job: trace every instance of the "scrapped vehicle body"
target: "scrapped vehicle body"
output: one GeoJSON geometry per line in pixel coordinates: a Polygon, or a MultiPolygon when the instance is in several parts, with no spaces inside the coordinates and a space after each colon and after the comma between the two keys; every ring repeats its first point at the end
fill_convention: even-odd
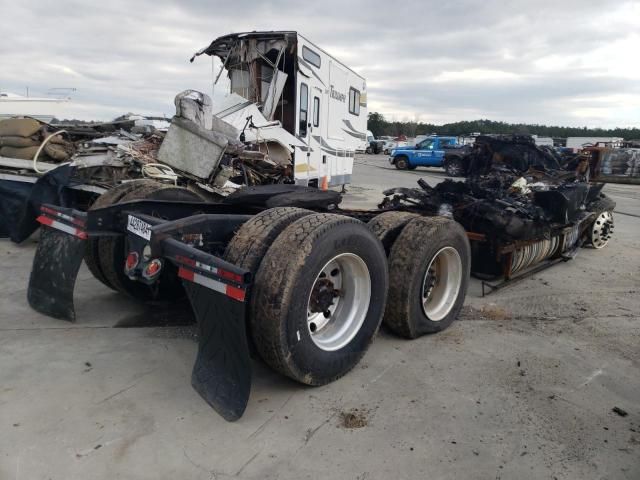
{"type": "Polygon", "coordinates": [[[577,165],[581,161],[587,162],[591,178],[598,181],[607,182],[640,184],[640,148],[631,146],[623,146],[619,148],[612,148],[608,146],[595,145],[593,146],[584,147],[580,152],[573,160],[577,165]]]}
{"type": "MultiPolygon", "coordinates": [[[[33,118],[12,118],[0,122],[0,145],[14,145],[9,149],[0,149],[0,157],[0,236],[7,236],[16,243],[23,241],[36,230],[39,207],[44,203],[54,204],[86,210],[98,196],[121,182],[150,176],[159,177],[156,154],[169,122],[165,119],[144,117],[128,115],[107,123],[88,123],[46,124],[33,118]]],[[[174,172],[163,172],[163,180],[175,183],[187,181],[174,172]]]]}
{"type": "Polygon", "coordinates": [[[205,201],[191,190],[148,179],[121,184],[102,195],[87,212],[43,204],[38,221],[42,227],[28,288],[28,301],[35,310],[58,319],[75,321],[73,294],[77,274],[83,259],[94,277],[106,286],[139,301],[154,304],[188,298],[198,325],[198,352],[192,375],[192,386],[227,421],[241,418],[250,397],[252,351],[278,372],[306,385],[324,385],[342,376],[355,366],[365,353],[382,322],[401,337],[412,338],[446,329],[456,319],[464,301],[470,272],[470,247],[463,228],[453,220],[436,216],[432,217],[390,209],[361,211],[339,209],[340,193],[295,185],[274,185],[247,187],[218,202],[205,201]]]}
{"type": "Polygon", "coordinates": [[[471,243],[472,253],[472,274],[485,280],[503,278],[504,282],[498,284],[483,282],[483,286],[493,290],[557,262],[573,258],[580,246],[587,245],[597,249],[605,247],[614,231],[613,212],[616,203],[602,193],[603,183],[588,183],[583,167],[568,171],[561,168],[557,158],[548,150],[536,146],[530,137],[508,136],[504,137],[478,137],[474,151],[469,160],[470,175],[464,183],[447,180],[433,187],[421,180],[418,188],[410,189],[403,188],[387,190],[380,208],[403,209],[407,211],[431,214],[448,215],[464,226],[471,243]]]}
{"type": "Polygon", "coordinates": [[[226,71],[230,86],[227,95],[213,103],[210,96],[188,89],[175,97],[176,114],[172,119],[129,116],[106,123],[45,124],[29,117],[0,121],[0,208],[6,221],[0,220],[0,233],[19,243],[34,232],[39,204],[47,203],[86,209],[99,194],[124,181],[151,178],[191,189],[211,201],[218,201],[244,186],[294,183],[323,189],[350,183],[355,150],[366,140],[366,80],[296,32],[251,32],[220,37],[195,55],[218,56],[223,63],[215,81],[226,71]]]}
{"type": "Polygon", "coordinates": [[[293,147],[291,154],[295,183],[320,187],[324,185],[335,186],[350,183],[355,152],[366,138],[367,108],[366,80],[296,31],[275,32],[251,32],[226,35],[215,40],[207,47],[196,53],[194,57],[204,54],[219,57],[229,77],[231,94],[222,105],[214,105],[213,114],[241,130],[249,115],[253,115],[253,122],[258,125],[277,120],[283,130],[296,137],[298,142],[289,142],[293,147]],[[246,108],[254,104],[253,111],[246,108]]]}

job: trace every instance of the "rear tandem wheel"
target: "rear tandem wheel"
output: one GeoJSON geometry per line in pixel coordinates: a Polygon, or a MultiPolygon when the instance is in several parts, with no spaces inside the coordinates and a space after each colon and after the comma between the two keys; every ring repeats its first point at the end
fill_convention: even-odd
{"type": "Polygon", "coordinates": [[[448,328],[457,317],[464,302],[470,274],[470,246],[463,228],[453,220],[441,217],[422,217],[406,212],[386,212],[369,221],[370,227],[382,241],[389,254],[389,274],[390,282],[384,324],[397,334],[407,338],[415,338],[427,333],[434,333],[448,328]]]}
{"type": "Polygon", "coordinates": [[[306,385],[323,385],[343,376],[357,364],[368,348],[379,327],[384,311],[388,280],[385,253],[380,242],[363,223],[355,219],[335,214],[315,213],[303,217],[290,224],[276,239],[268,250],[256,274],[249,307],[252,337],[257,350],[264,361],[277,371],[306,385]]]}

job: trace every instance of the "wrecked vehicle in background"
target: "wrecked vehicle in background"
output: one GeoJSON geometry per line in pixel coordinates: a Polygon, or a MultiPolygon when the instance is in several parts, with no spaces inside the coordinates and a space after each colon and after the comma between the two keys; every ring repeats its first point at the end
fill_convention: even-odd
{"type": "Polygon", "coordinates": [[[640,184],[640,146],[631,142],[625,142],[622,146],[615,148],[605,145],[597,145],[584,147],[575,158],[574,162],[584,161],[588,162],[591,178],[599,181],[608,182],[640,184]]]}
{"type": "MultiPolygon", "coordinates": [[[[469,175],[465,182],[445,181],[431,188],[424,180],[418,181],[420,188],[398,188],[387,190],[380,209],[400,209],[423,214],[449,216],[464,226],[471,243],[472,255],[472,274],[483,279],[495,279],[501,277],[507,282],[575,256],[579,247],[588,245],[599,250],[607,244],[614,231],[613,212],[616,203],[601,192],[604,184],[588,182],[588,165],[582,162],[570,171],[564,170],[551,150],[537,147],[531,138],[526,136],[478,137],[473,153],[469,157],[469,175]]],[[[483,288],[497,289],[506,283],[493,284],[483,281],[483,288]]]]}
{"type": "Polygon", "coordinates": [[[0,150],[0,206],[4,221],[0,220],[0,234],[9,235],[16,243],[26,239],[37,227],[35,220],[40,203],[47,203],[86,210],[99,194],[121,183],[142,177],[189,188],[208,200],[217,201],[245,186],[291,183],[325,189],[350,183],[355,150],[366,137],[366,83],[364,79],[296,32],[251,32],[220,37],[192,57],[204,54],[221,58],[222,67],[215,81],[226,71],[230,82],[230,93],[214,105],[207,95],[189,89],[175,98],[176,114],[162,129],[155,123],[125,119],[105,124],[73,125],[47,125],[32,119],[14,119],[3,122],[31,122],[31,129],[18,141],[25,146],[18,159],[12,142],[0,150]],[[35,155],[45,140],[44,151],[35,155]],[[51,162],[50,156],[56,156],[56,163],[51,162]]]}

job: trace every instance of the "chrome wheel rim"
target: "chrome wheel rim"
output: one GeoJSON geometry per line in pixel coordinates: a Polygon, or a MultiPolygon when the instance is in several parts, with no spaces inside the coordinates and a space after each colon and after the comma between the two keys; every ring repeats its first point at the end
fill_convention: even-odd
{"type": "Polygon", "coordinates": [[[421,298],[423,311],[429,320],[437,322],[442,320],[450,313],[457,299],[462,283],[463,274],[462,271],[462,262],[458,251],[452,247],[444,247],[437,252],[433,257],[426,270],[422,285],[421,298]]]}
{"type": "Polygon", "coordinates": [[[341,349],[351,341],[360,330],[365,319],[369,307],[371,294],[371,278],[366,263],[357,255],[350,253],[344,253],[331,258],[319,272],[309,295],[307,306],[307,324],[309,335],[316,346],[325,351],[333,351],[341,349]]]}
{"type": "Polygon", "coordinates": [[[605,247],[613,234],[614,224],[612,212],[608,211],[604,211],[598,216],[594,222],[591,231],[591,242],[594,248],[599,249],[605,247]]]}

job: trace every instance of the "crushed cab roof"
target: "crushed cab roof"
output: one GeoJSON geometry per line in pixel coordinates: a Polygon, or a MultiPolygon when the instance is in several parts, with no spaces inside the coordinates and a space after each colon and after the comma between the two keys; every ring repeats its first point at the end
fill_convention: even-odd
{"type": "Polygon", "coordinates": [[[244,32],[228,34],[215,39],[206,47],[195,53],[191,59],[192,62],[197,56],[204,54],[222,57],[226,56],[234,43],[241,39],[271,40],[280,39],[286,39],[290,36],[296,37],[297,33],[296,31],[253,31],[251,32],[244,32]]]}

